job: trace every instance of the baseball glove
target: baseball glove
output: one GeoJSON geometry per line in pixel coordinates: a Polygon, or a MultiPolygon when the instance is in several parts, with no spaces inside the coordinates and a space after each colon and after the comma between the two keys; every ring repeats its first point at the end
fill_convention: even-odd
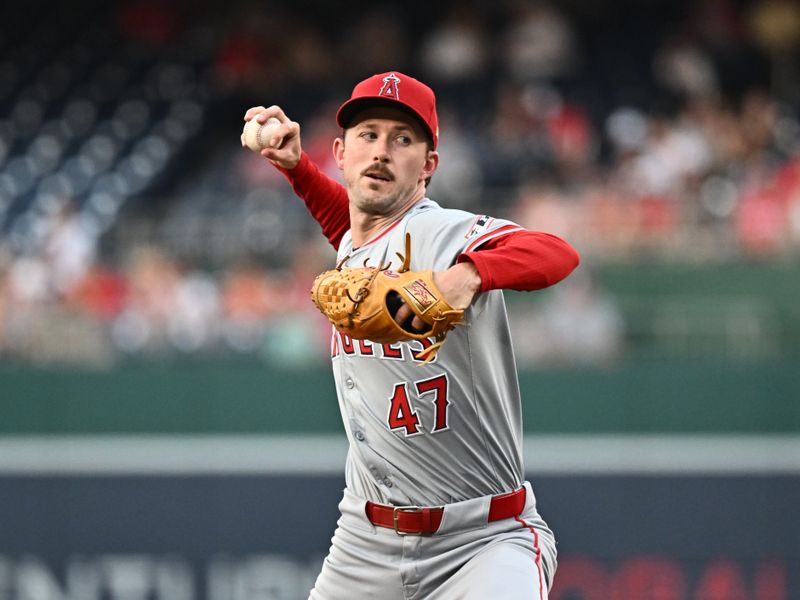
{"type": "Polygon", "coordinates": [[[315,279],[311,292],[313,302],[337,330],[355,339],[364,339],[379,343],[390,343],[415,339],[420,341],[434,336],[435,342],[417,354],[426,363],[434,358],[449,331],[461,323],[464,311],[450,306],[434,283],[432,271],[417,272],[409,271],[410,257],[410,234],[406,234],[406,255],[397,254],[403,264],[398,271],[388,270],[388,266],[368,267],[366,260],[363,268],[342,268],[341,264],[334,269],[322,273],[315,279]],[[403,323],[397,323],[393,317],[404,301],[412,309],[412,315],[403,323]],[[411,323],[416,315],[426,324],[422,330],[413,329],[411,323]]]}

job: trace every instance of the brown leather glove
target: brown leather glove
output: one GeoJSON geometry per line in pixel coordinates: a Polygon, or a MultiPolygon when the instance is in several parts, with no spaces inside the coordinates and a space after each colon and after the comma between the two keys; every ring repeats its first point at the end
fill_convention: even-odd
{"type": "Polygon", "coordinates": [[[391,343],[414,339],[418,340],[434,337],[435,343],[418,354],[428,362],[435,356],[449,331],[462,322],[463,310],[455,309],[446,301],[434,283],[432,271],[417,272],[409,271],[410,255],[410,235],[406,234],[406,256],[398,255],[403,261],[403,266],[396,272],[382,267],[338,268],[323,272],[315,279],[311,292],[313,302],[337,330],[355,339],[364,339],[379,343],[391,343]],[[414,312],[404,324],[397,323],[393,317],[404,301],[414,312]],[[416,315],[426,324],[422,330],[416,330],[410,325],[416,315]]]}

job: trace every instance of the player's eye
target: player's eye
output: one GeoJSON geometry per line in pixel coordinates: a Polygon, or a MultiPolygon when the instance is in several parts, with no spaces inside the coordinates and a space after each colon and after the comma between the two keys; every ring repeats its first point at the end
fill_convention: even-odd
{"type": "Polygon", "coordinates": [[[377,135],[375,132],[369,131],[365,131],[360,134],[360,137],[370,141],[373,141],[377,139],[377,135]]]}
{"type": "Polygon", "coordinates": [[[407,135],[399,135],[396,139],[400,145],[407,146],[411,144],[412,142],[411,137],[407,135]]]}

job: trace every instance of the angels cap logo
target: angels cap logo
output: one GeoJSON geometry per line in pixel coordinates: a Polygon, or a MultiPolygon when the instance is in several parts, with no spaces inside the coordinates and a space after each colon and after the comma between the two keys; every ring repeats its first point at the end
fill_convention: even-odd
{"type": "Polygon", "coordinates": [[[378,95],[382,97],[388,97],[399,101],[399,93],[398,86],[401,80],[393,73],[391,73],[382,79],[383,83],[378,95]]]}

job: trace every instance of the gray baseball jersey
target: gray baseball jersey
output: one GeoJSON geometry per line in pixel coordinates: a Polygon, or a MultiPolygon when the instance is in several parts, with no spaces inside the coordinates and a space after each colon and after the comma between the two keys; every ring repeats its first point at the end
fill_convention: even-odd
{"type": "MultiPolygon", "coordinates": [[[[465,314],[464,323],[450,332],[437,356],[427,365],[418,356],[424,342],[384,344],[353,340],[335,331],[332,340],[333,368],[341,411],[350,445],[346,468],[347,489],[339,507],[342,515],[320,574],[309,596],[311,600],[350,600],[354,598],[380,598],[386,600],[546,599],[557,563],[553,534],[538,514],[532,488],[523,478],[520,394],[502,291],[481,293],[465,314]],[[373,526],[364,512],[367,501],[392,505],[444,506],[443,519],[434,536],[402,536],[391,529],[373,526]],[[486,523],[491,497],[518,489],[525,485],[526,505],[519,516],[486,523]]],[[[349,268],[390,263],[395,270],[401,265],[407,231],[411,236],[411,270],[444,271],[453,265],[459,255],[491,239],[522,228],[511,222],[440,207],[424,198],[399,220],[359,248],[354,248],[348,232],[339,247],[339,261],[349,268]]]]}
{"type": "MultiPolygon", "coordinates": [[[[520,395],[502,291],[496,290],[481,294],[465,313],[464,325],[452,330],[435,360],[425,366],[415,355],[424,348],[420,341],[384,345],[351,339],[335,332],[332,344],[334,373],[339,402],[350,444],[346,470],[347,488],[364,498],[384,504],[436,506],[489,494],[498,494],[519,488],[523,480],[520,395]]],[[[353,248],[349,231],[344,237],[339,248],[339,260],[351,267],[391,263],[392,268],[399,268],[407,231],[411,236],[411,270],[444,271],[454,264],[458,255],[496,236],[522,229],[512,222],[441,207],[430,199],[421,200],[397,222],[360,248],[353,248]]]]}

